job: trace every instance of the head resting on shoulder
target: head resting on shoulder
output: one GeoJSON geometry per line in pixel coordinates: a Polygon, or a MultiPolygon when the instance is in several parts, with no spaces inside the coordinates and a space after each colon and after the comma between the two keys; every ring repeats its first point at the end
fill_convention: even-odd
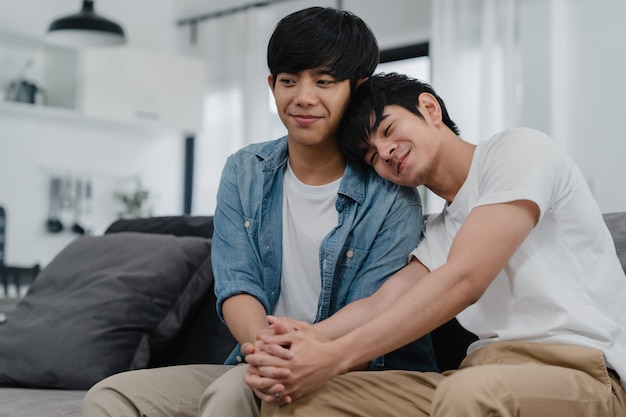
{"type": "Polygon", "coordinates": [[[358,88],[345,113],[339,128],[339,134],[341,150],[348,160],[363,163],[365,155],[370,147],[369,138],[378,128],[382,120],[385,107],[391,105],[397,105],[424,119],[418,108],[418,97],[423,93],[428,93],[435,97],[441,107],[443,123],[459,136],[459,129],[449,116],[443,100],[438,96],[430,85],[411,77],[396,73],[381,74],[374,74],[358,88]]]}
{"type": "Polygon", "coordinates": [[[357,81],[370,76],[379,62],[379,51],[376,39],[372,31],[362,19],[347,11],[343,11],[328,7],[311,7],[290,14],[279,21],[269,41],[267,52],[267,63],[274,81],[280,73],[295,74],[304,70],[319,68],[327,69],[337,81],[350,80],[351,90],[354,91],[357,81]]]}

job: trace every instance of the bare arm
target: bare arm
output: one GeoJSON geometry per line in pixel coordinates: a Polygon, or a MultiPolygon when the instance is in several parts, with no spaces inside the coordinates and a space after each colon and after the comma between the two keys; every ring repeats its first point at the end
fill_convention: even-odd
{"type": "MultiPolygon", "coordinates": [[[[284,382],[284,394],[295,399],[320,387],[330,378],[346,371],[355,365],[395,349],[431,331],[455,316],[465,308],[477,301],[534,227],[540,212],[535,204],[527,201],[517,201],[511,203],[482,206],[472,211],[459,231],[452,244],[446,264],[426,275],[400,296],[394,304],[366,323],[347,334],[331,342],[323,343],[308,339],[300,332],[264,338],[266,342],[278,345],[290,345],[281,357],[268,355],[248,358],[249,362],[271,360],[274,366],[283,366],[291,369],[291,374],[284,382]]],[[[419,263],[413,262],[398,274],[424,273],[419,263]]]]}
{"type": "Polygon", "coordinates": [[[267,327],[266,312],[261,303],[255,298],[247,294],[241,294],[229,298],[224,301],[222,308],[224,318],[229,329],[235,338],[240,344],[247,343],[254,343],[257,337],[258,332],[267,327]]]}
{"type": "Polygon", "coordinates": [[[380,314],[392,305],[398,298],[412,287],[415,283],[429,272],[420,262],[414,259],[408,266],[399,271],[387,280],[375,293],[370,296],[353,302],[345,306],[339,311],[328,318],[314,325],[315,330],[332,340],[336,339],[346,334],[380,314]]]}

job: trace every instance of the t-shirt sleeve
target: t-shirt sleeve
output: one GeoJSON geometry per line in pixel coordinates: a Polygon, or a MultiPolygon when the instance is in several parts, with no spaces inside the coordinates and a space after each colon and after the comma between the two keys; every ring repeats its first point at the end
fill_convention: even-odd
{"type": "Polygon", "coordinates": [[[503,137],[498,140],[491,140],[481,161],[480,172],[480,188],[476,202],[474,206],[503,203],[519,200],[529,200],[537,204],[540,210],[540,219],[553,202],[554,198],[559,195],[557,188],[562,185],[560,179],[567,163],[565,155],[552,138],[538,131],[520,128],[505,132],[503,137]]]}

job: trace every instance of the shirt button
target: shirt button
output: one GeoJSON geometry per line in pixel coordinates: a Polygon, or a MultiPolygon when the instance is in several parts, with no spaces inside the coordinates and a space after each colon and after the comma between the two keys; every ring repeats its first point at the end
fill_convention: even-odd
{"type": "Polygon", "coordinates": [[[353,251],[349,250],[346,252],[346,256],[349,258],[352,258],[354,255],[353,251]]]}
{"type": "Polygon", "coordinates": [[[248,221],[246,220],[244,224],[246,228],[249,228],[250,226],[250,221],[248,221]]]}
{"type": "Polygon", "coordinates": [[[242,357],[238,355],[237,357],[236,355],[236,359],[238,363],[241,363],[242,361],[242,357]]]}

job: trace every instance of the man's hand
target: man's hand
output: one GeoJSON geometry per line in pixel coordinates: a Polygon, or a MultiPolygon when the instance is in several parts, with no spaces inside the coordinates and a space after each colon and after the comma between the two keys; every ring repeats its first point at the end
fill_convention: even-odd
{"type": "MultiPolygon", "coordinates": [[[[290,371],[286,368],[270,367],[264,367],[261,369],[254,365],[249,363],[247,372],[244,376],[244,380],[258,397],[268,402],[275,401],[279,401],[281,393],[284,391],[284,387],[281,383],[281,379],[289,375],[290,371]]],[[[264,350],[264,346],[269,351],[274,350],[264,345],[266,344],[260,340],[264,337],[292,332],[299,326],[299,322],[288,319],[282,320],[278,320],[272,316],[266,316],[270,326],[258,332],[256,342],[243,344],[241,348],[242,353],[247,356],[252,354],[263,355],[270,355],[264,350]]]]}
{"type": "Polygon", "coordinates": [[[331,344],[316,340],[316,338],[327,339],[313,330],[311,325],[296,324],[296,331],[270,336],[262,336],[261,340],[255,344],[255,352],[246,356],[246,360],[249,364],[252,371],[244,376],[246,382],[263,401],[272,402],[280,398],[280,402],[288,403],[318,389],[334,376],[341,372],[336,359],[339,353],[333,352],[331,344]]]}

